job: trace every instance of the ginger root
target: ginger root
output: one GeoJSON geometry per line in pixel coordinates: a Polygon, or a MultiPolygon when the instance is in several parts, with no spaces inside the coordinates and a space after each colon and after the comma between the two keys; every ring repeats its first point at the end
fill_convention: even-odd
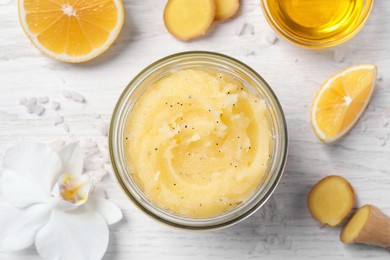
{"type": "Polygon", "coordinates": [[[240,5],[240,1],[238,0],[215,0],[216,6],[216,12],[215,19],[218,20],[226,20],[232,17],[236,14],[238,10],[240,5]]]}
{"type": "Polygon", "coordinates": [[[356,243],[360,243],[384,247],[390,249],[390,218],[385,215],[377,208],[371,205],[365,205],[358,210],[352,217],[342,230],[340,234],[340,240],[345,243],[349,244],[356,243]]]}
{"type": "Polygon", "coordinates": [[[334,176],[329,176],[322,179],[316,184],[312,188],[308,196],[307,202],[308,208],[313,217],[317,219],[322,225],[336,226],[340,224],[350,213],[355,203],[355,196],[354,191],[349,182],[342,177],[333,175],[334,176]]]}
{"type": "Polygon", "coordinates": [[[181,40],[186,41],[201,36],[207,32],[213,22],[215,17],[216,9],[215,0],[169,0],[165,6],[164,15],[164,22],[167,29],[172,35],[181,40]]]}

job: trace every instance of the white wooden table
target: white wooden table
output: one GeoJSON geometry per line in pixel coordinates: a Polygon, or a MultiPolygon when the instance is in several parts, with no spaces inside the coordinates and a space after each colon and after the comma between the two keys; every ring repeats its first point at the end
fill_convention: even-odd
{"type": "MultiPolygon", "coordinates": [[[[377,0],[367,23],[359,34],[349,42],[336,48],[322,51],[305,50],[280,39],[273,45],[266,42],[266,36],[271,30],[262,13],[258,0],[243,0],[243,5],[237,18],[229,22],[217,24],[206,37],[189,43],[178,42],[165,30],[162,19],[162,13],[165,1],[149,0],[125,0],[125,25],[116,43],[102,56],[88,63],[76,65],[61,63],[43,56],[32,46],[19,25],[16,0],[0,0],[0,159],[7,148],[19,141],[31,141],[50,142],[60,139],[94,140],[98,143],[103,155],[107,153],[107,139],[99,129],[109,122],[112,110],[121,92],[127,84],[139,71],[152,62],[166,55],[182,51],[197,50],[217,51],[234,57],[248,64],[260,73],[274,89],[282,104],[288,121],[290,145],[287,167],[281,182],[271,200],[250,218],[230,228],[208,232],[192,232],[172,229],[149,219],[131,204],[121,191],[112,173],[104,180],[108,197],[122,208],[125,220],[111,228],[109,247],[104,259],[235,259],[311,259],[315,257],[323,259],[389,259],[389,253],[383,249],[359,245],[347,246],[339,241],[339,228],[321,228],[311,217],[306,207],[306,196],[311,186],[322,177],[332,174],[338,174],[347,178],[356,189],[359,205],[371,202],[390,216],[390,1],[377,0]],[[378,81],[372,102],[363,117],[351,132],[341,141],[332,145],[322,144],[316,137],[311,128],[309,113],[311,102],[318,88],[327,77],[340,69],[358,63],[376,63],[383,78],[378,81]],[[49,105],[42,116],[26,113],[26,108],[17,104],[20,97],[35,97],[46,96],[61,103],[61,110],[53,111],[49,105]],[[87,102],[82,104],[66,100],[62,94],[63,89],[77,91],[86,97],[87,102]],[[339,55],[345,53],[345,59],[340,63],[334,59],[335,54],[339,55]],[[54,125],[57,115],[63,116],[65,123],[54,125]],[[242,36],[238,35],[244,25],[242,36]]],[[[15,254],[0,254],[0,259],[39,259],[34,248],[15,254]]]]}

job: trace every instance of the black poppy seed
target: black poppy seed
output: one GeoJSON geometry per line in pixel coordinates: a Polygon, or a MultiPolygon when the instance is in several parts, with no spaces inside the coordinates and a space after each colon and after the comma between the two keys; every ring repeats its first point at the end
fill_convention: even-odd
{"type": "Polygon", "coordinates": [[[229,205],[232,206],[231,202],[229,205]]]}
{"type": "Polygon", "coordinates": [[[229,90],[227,93],[228,94],[230,94],[229,90]]]}
{"type": "Polygon", "coordinates": [[[235,165],[235,168],[237,168],[237,165],[235,165]]]}
{"type": "Polygon", "coordinates": [[[251,148],[249,145],[248,149],[250,150],[251,148]]]}
{"type": "Polygon", "coordinates": [[[199,204],[200,208],[202,205],[203,204],[199,204]]]}
{"type": "Polygon", "coordinates": [[[185,125],[185,128],[187,128],[187,125],[185,125]]]}
{"type": "Polygon", "coordinates": [[[170,107],[173,107],[173,105],[170,105],[170,107]]]}
{"type": "Polygon", "coordinates": [[[218,146],[218,143],[215,144],[218,146]]]}
{"type": "Polygon", "coordinates": [[[156,152],[158,149],[159,148],[155,148],[156,152]]]}
{"type": "Polygon", "coordinates": [[[176,186],[176,183],[174,183],[174,186],[176,186]]]}

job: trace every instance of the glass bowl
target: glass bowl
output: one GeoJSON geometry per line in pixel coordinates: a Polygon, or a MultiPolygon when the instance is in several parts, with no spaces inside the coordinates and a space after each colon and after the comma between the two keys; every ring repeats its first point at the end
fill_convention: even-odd
{"type": "MultiPolygon", "coordinates": [[[[312,49],[321,49],[335,46],[345,42],[357,34],[366,22],[372,9],[374,0],[363,0],[364,2],[355,19],[350,22],[346,23],[347,25],[344,30],[340,30],[339,32],[318,38],[313,36],[310,37],[297,34],[294,30],[296,25],[291,24],[290,26],[279,18],[276,17],[281,15],[281,11],[271,7],[277,0],[260,0],[264,14],[268,22],[277,34],[292,43],[301,47],[312,49]]],[[[291,22],[289,17],[284,18],[291,22]]],[[[322,29],[326,31],[330,29],[322,29]]],[[[330,6],[333,3],[329,3],[330,6]]]]}
{"type": "Polygon", "coordinates": [[[179,53],[161,59],[153,63],[138,74],[127,86],[120,97],[113,112],[109,134],[109,150],[113,168],[118,182],[129,199],[142,211],[154,219],[174,227],[195,230],[215,229],[232,225],[248,217],[263,205],[272,194],[281,178],[286,162],[288,147],[287,127],[282,108],[271,88],[255,71],[243,63],[225,55],[209,52],[198,51],[179,53]],[[156,206],[151,203],[132,178],[126,163],[124,147],[124,129],[127,118],[137,100],[152,83],[173,71],[190,68],[213,69],[232,75],[243,82],[248,91],[257,95],[265,100],[268,110],[272,132],[273,144],[269,166],[259,186],[247,200],[231,210],[220,215],[208,218],[191,218],[180,216],[156,206]]]}

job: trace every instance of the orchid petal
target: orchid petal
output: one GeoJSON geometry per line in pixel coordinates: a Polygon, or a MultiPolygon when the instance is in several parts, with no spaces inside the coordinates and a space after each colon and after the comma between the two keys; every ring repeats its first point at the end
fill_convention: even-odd
{"type": "Polygon", "coordinates": [[[2,207],[0,211],[0,251],[15,251],[27,248],[33,244],[36,234],[48,221],[50,214],[50,208],[45,204],[37,204],[22,210],[19,209],[2,207]]]}
{"type": "Polygon", "coordinates": [[[30,178],[25,178],[21,176],[13,171],[6,169],[3,173],[1,180],[1,187],[4,199],[13,206],[17,208],[24,208],[33,204],[38,203],[46,203],[49,199],[49,194],[42,189],[36,188],[40,186],[37,180],[33,180],[30,178]]]}
{"type": "Polygon", "coordinates": [[[88,210],[93,211],[100,214],[102,216],[103,216],[109,226],[116,223],[121,220],[123,216],[121,211],[119,207],[115,204],[103,198],[96,196],[91,195],[88,201],[88,203],[86,203],[84,207],[88,210]]]}
{"type": "Polygon", "coordinates": [[[62,148],[58,151],[58,154],[62,161],[62,168],[61,173],[69,173],[78,175],[82,174],[83,166],[83,153],[81,148],[78,142],[74,142],[69,144],[68,144],[62,148]]]}
{"type": "MultiPolygon", "coordinates": [[[[61,161],[56,152],[48,145],[36,143],[22,143],[16,145],[7,151],[5,154],[3,162],[4,168],[10,170],[16,174],[21,178],[28,179],[31,183],[29,184],[34,185],[29,189],[42,190],[45,194],[49,195],[52,188],[57,177],[57,174],[60,170],[62,166],[61,161]]],[[[3,182],[3,190],[4,194],[7,192],[4,188],[6,186],[3,182]]]]}
{"type": "Polygon", "coordinates": [[[46,259],[69,260],[93,260],[102,258],[107,248],[109,235],[108,227],[103,217],[96,213],[92,212],[86,212],[82,214],[71,214],[74,212],[66,212],[54,210],[49,221],[38,233],[35,240],[36,248],[41,257],[46,259]]]}

